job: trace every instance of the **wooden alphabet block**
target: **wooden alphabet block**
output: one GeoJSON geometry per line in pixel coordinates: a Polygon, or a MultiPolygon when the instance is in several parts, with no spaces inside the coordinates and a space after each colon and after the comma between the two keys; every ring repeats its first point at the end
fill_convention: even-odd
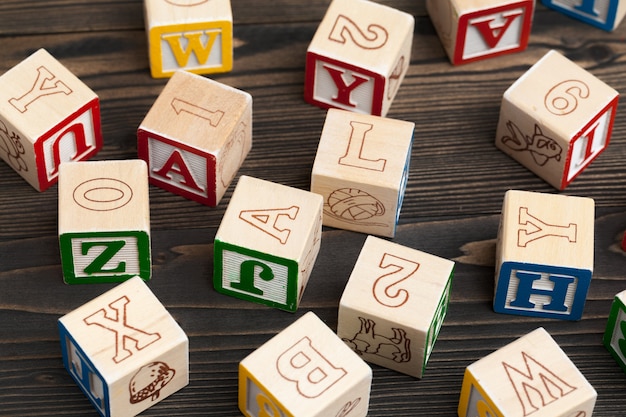
{"type": "Polygon", "coordinates": [[[365,360],[418,378],[422,377],[447,311],[454,268],[454,262],[372,236],[368,236],[357,260],[339,303],[337,335],[353,350],[365,360]]]}
{"type": "Polygon", "coordinates": [[[215,237],[214,248],[214,286],[217,291],[234,297],[259,303],[292,312],[296,311],[319,251],[322,229],[322,197],[310,192],[247,176],[241,176],[232,196],[215,237]]]}
{"type": "Polygon", "coordinates": [[[387,237],[394,237],[408,178],[413,138],[414,123],[369,115],[364,115],[338,109],[329,109],[321,135],[311,175],[311,191],[324,196],[324,225],[349,230],[387,237]]]}
{"type": "Polygon", "coordinates": [[[99,100],[97,95],[64,66],[45,50],[40,49],[8,71],[0,77],[0,157],[38,191],[44,191],[57,181],[59,165],[65,161],[76,161],[89,159],[101,149],[102,141],[99,100]]]}
{"type": "Polygon", "coordinates": [[[331,329],[312,312],[308,312],[242,360],[239,366],[239,408],[246,417],[261,417],[266,416],[297,417],[363,417],[367,415],[372,377],[371,368],[344,344],[331,329]]]}
{"type": "Polygon", "coordinates": [[[626,290],[616,294],[613,302],[608,319],[606,328],[603,339],[603,343],[608,350],[622,369],[626,372],[626,290]]]}
{"type": "Polygon", "coordinates": [[[136,276],[148,281],[151,274],[150,226],[147,169],[145,162],[141,160],[66,162],[61,165],[59,171],[58,226],[59,240],[64,279],[67,284],[114,282],[120,282],[136,276]]]}
{"type": "Polygon", "coordinates": [[[589,198],[512,190],[505,193],[497,242],[495,292],[493,305],[496,312],[531,316],[555,318],[567,320],[579,320],[582,315],[593,271],[594,249],[594,201],[589,198]]]}
{"type": "Polygon", "coordinates": [[[548,7],[593,26],[609,31],[616,29],[626,14],[626,1],[622,0],[578,0],[574,1],[562,0],[542,0],[543,4],[548,7]]]}
{"type": "Polygon", "coordinates": [[[169,78],[178,70],[184,70],[198,74],[225,72],[232,70],[233,62],[233,21],[230,0],[144,0],[144,17],[148,39],[149,59],[152,78],[169,78]]]}
{"type": "Polygon", "coordinates": [[[98,412],[104,417],[118,417],[135,416],[184,387],[189,381],[188,337],[143,281],[138,277],[134,277],[61,317],[58,321],[64,366],[98,412]]]}
{"type": "Polygon", "coordinates": [[[386,115],[409,67],[414,25],[414,16],[390,7],[364,0],[333,0],[318,28],[307,50],[305,74],[305,88],[304,97],[307,102],[323,108],[340,108],[360,113],[384,116],[386,115]]]}
{"type": "Polygon", "coordinates": [[[498,148],[559,190],[563,190],[608,146],[613,126],[619,93],[585,70],[556,51],[550,51],[507,89],[503,96],[495,143],[498,148]]]}
{"type": "Polygon", "coordinates": [[[515,53],[526,49],[531,29],[535,5],[535,0],[427,0],[426,4],[428,13],[451,63],[457,65],[491,58],[505,54],[515,53]]]}
{"type": "Polygon", "coordinates": [[[576,417],[591,416],[596,402],[597,394],[595,390],[545,329],[540,327],[468,366],[465,371],[458,410],[458,417],[522,417],[526,416],[541,417],[576,417]]]}
{"type": "Polygon", "coordinates": [[[169,81],[138,128],[138,156],[148,163],[150,183],[176,194],[209,206],[216,207],[252,147],[252,98],[248,93],[195,74],[179,71],[169,81]]]}

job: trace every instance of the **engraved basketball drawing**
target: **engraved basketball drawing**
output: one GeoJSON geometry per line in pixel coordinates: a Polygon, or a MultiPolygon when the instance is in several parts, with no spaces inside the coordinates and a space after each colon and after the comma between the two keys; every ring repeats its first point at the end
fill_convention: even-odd
{"type": "Polygon", "coordinates": [[[153,401],[159,398],[161,389],[167,385],[174,377],[175,371],[166,364],[162,362],[152,362],[140,368],[132,378],[129,384],[130,398],[130,403],[135,404],[149,398],[153,401]]]}
{"type": "Polygon", "coordinates": [[[379,200],[366,192],[355,188],[342,188],[334,191],[330,194],[327,200],[329,209],[335,216],[348,221],[355,221],[366,220],[378,216],[382,216],[385,212],[385,207],[379,200]]]}

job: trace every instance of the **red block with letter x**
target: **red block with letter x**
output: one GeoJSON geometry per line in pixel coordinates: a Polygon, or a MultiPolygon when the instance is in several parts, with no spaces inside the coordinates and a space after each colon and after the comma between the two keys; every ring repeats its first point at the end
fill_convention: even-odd
{"type": "Polygon", "coordinates": [[[307,50],[305,82],[305,101],[323,108],[339,108],[360,113],[384,116],[388,111],[409,66],[414,24],[413,16],[390,7],[363,0],[333,0],[317,30],[307,50]]]}
{"type": "Polygon", "coordinates": [[[535,5],[535,0],[427,0],[427,10],[450,60],[455,65],[462,64],[478,60],[521,51],[527,47],[535,5]]]}
{"type": "Polygon", "coordinates": [[[58,169],[61,162],[85,160],[96,154],[102,146],[102,137],[100,127],[100,110],[98,96],[65,67],[44,49],[40,49],[1,76],[0,83],[0,157],[38,191],[44,191],[58,180],[58,169]]]}
{"type": "Polygon", "coordinates": [[[226,85],[188,72],[178,71],[168,82],[141,124],[138,130],[138,156],[148,163],[150,183],[195,201],[211,206],[216,206],[231,182],[252,146],[252,99],[249,94],[226,85]]]}

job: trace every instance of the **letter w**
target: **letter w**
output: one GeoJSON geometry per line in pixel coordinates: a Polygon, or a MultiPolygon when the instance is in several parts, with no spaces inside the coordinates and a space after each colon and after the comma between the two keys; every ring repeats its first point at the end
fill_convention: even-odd
{"type": "Polygon", "coordinates": [[[524,352],[521,353],[525,364],[525,372],[521,370],[517,369],[505,362],[502,363],[511,383],[522,406],[524,416],[527,416],[541,408],[576,390],[576,387],[571,386],[543,365],[524,352]]]}
{"type": "Polygon", "coordinates": [[[127,318],[127,306],[130,301],[127,296],[123,296],[108,305],[109,309],[103,308],[84,318],[84,322],[88,325],[97,325],[115,334],[115,355],[112,359],[116,364],[132,356],[137,351],[141,350],[161,338],[160,333],[148,333],[144,331],[128,325],[127,318]]]}
{"type": "Polygon", "coordinates": [[[181,67],[187,66],[188,61],[192,53],[196,56],[197,60],[200,65],[204,65],[208,59],[216,39],[220,33],[219,31],[206,31],[171,34],[162,35],[162,38],[167,41],[174,55],[178,65],[181,67]],[[202,44],[202,38],[205,34],[207,38],[206,44],[202,44]],[[182,37],[186,39],[186,47],[183,47],[182,37]]]}

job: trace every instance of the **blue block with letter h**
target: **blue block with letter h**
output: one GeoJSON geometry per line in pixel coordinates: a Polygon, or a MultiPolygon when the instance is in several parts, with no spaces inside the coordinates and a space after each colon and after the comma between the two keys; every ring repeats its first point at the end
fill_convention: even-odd
{"type": "Polygon", "coordinates": [[[493,307],[495,312],[570,320],[581,320],[588,290],[593,273],[589,270],[537,264],[531,264],[515,262],[504,262],[501,267],[497,281],[493,307]]]}
{"type": "Polygon", "coordinates": [[[542,3],[546,6],[574,18],[607,31],[612,31],[618,26],[626,13],[626,0],[542,0],[542,3]]]}

